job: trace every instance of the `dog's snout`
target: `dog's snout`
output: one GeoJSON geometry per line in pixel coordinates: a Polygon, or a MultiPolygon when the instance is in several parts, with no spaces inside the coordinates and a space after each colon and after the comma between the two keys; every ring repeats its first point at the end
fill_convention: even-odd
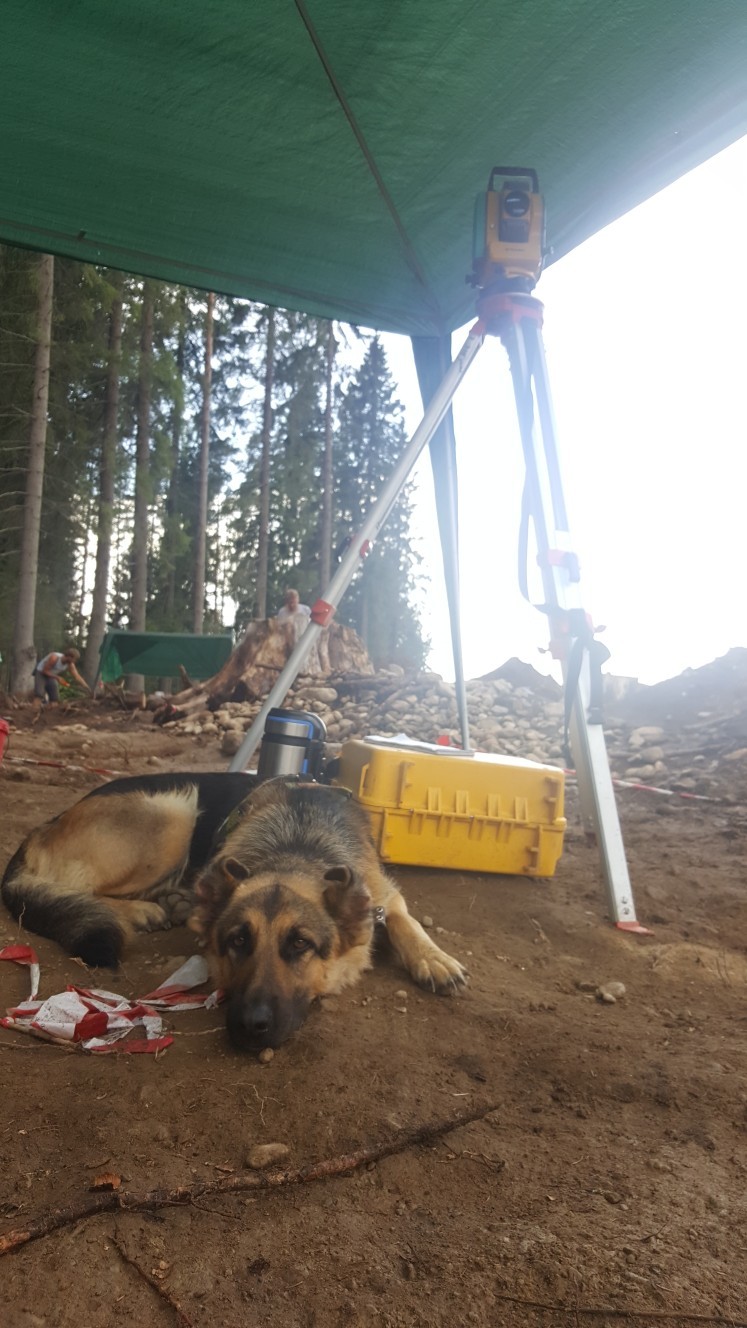
{"type": "Polygon", "coordinates": [[[308,1012],[308,1000],[299,998],[283,1000],[263,992],[250,994],[236,992],[229,1002],[227,1013],[227,1028],[232,1042],[237,1049],[260,1051],[267,1047],[276,1048],[288,1038],[300,1025],[308,1012]]]}
{"type": "Polygon", "coordinates": [[[271,1032],[273,1021],[272,1011],[269,1005],[263,1002],[252,1006],[245,1018],[245,1024],[248,1032],[252,1035],[259,1037],[265,1037],[271,1032]]]}

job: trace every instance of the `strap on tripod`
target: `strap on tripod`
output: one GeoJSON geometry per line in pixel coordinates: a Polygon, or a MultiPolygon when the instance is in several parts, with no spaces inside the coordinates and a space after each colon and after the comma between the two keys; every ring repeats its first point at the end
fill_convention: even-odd
{"type": "Polygon", "coordinates": [[[520,591],[522,595],[528,603],[532,603],[529,592],[528,581],[529,535],[529,529],[531,514],[531,508],[529,496],[528,481],[526,477],[522,493],[518,546],[518,579],[520,591]]]}

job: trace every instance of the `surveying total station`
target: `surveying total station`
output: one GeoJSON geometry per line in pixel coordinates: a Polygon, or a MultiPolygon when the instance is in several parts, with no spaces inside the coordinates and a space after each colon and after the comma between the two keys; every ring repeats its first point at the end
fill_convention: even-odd
{"type": "MultiPolygon", "coordinates": [[[[296,645],[232,761],[230,770],[243,770],[262,739],[269,711],[282,704],[315,640],[329,621],[376,535],[386,521],[423,448],[431,442],[471,364],[488,337],[498,337],[508,354],[525,466],[525,478],[520,529],[520,589],[530,599],[526,563],[530,526],[533,530],[544,601],[537,606],[549,619],[551,655],[560,663],[565,685],[565,727],[568,764],[575,768],[584,825],[599,845],[609,911],[615,926],[628,932],[647,933],[637,920],[602,726],[602,664],[609,654],[597,639],[581,597],[579,560],[572,546],[559,465],[553,411],[542,337],[543,306],[533,295],[544,261],[544,207],[536,171],[527,168],[495,166],[490,173],[487,190],[478,196],[475,208],[472,272],[466,280],[475,287],[477,320],[426,407],[423,419],[341,560],[330,583],[312,609],[311,622],[296,645]]],[[[463,677],[457,695],[465,755],[471,752],[463,677]]]]}
{"type": "Polygon", "coordinates": [[[502,280],[516,284],[515,288],[531,292],[539,277],[543,265],[545,236],[544,225],[544,201],[540,193],[537,174],[533,169],[494,167],[490,175],[486,192],[477,196],[475,204],[473,246],[473,274],[467,278],[469,283],[483,289],[499,276],[502,280]]]}

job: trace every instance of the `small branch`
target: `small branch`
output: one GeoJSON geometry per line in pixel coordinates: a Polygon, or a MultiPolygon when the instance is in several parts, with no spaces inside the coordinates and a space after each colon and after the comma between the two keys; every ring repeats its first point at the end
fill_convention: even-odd
{"type": "Polygon", "coordinates": [[[193,1328],[192,1323],[182,1309],[180,1303],[164,1285],[156,1278],[150,1274],[133,1258],[129,1254],[125,1248],[113,1234],[110,1239],[123,1261],[133,1268],[157,1293],[175,1311],[178,1328],[193,1328]]]}
{"type": "Polygon", "coordinates": [[[189,690],[194,689],[195,685],[193,681],[189,676],[183,664],[178,664],[178,670],[179,676],[182,683],[183,690],[189,690]]]}
{"type": "Polygon", "coordinates": [[[499,1108],[499,1104],[491,1103],[477,1108],[457,1118],[419,1126],[386,1143],[338,1157],[329,1158],[307,1167],[263,1173],[251,1172],[169,1190],[159,1188],[139,1194],[120,1190],[98,1194],[94,1197],[51,1210],[32,1220],[22,1229],[13,1230],[0,1237],[0,1257],[58,1229],[106,1212],[152,1210],[164,1207],[191,1204],[194,1200],[208,1196],[240,1192],[255,1189],[272,1189],[342,1176],[418,1145],[429,1142],[475,1121],[481,1120],[499,1108]]]}
{"type": "Polygon", "coordinates": [[[545,1312],[569,1316],[577,1316],[631,1319],[725,1325],[728,1328],[747,1328],[747,1323],[725,1316],[672,1311],[640,1310],[625,1308],[591,1307],[558,1305],[521,1298],[507,1293],[495,1292],[495,1298],[508,1303],[545,1312]]]}

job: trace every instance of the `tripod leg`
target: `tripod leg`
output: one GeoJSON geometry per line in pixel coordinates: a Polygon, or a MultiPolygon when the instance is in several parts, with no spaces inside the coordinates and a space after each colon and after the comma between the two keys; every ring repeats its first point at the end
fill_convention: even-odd
{"type": "Polygon", "coordinates": [[[367,515],[320,600],[313,606],[311,623],[298,641],[229,766],[230,771],[244,770],[261,741],[269,711],[282,703],[299,672],[313,642],[330,619],[356,572],[367,547],[384,524],[421,452],[430,440],[447,412],[456,391],[483,343],[482,331],[471,331],[431,400],[421,422],[385,485],[380,497],[367,515]]]}
{"type": "Polygon", "coordinates": [[[637,923],[632,890],[598,707],[590,709],[592,698],[590,659],[586,641],[591,637],[581,603],[577,561],[572,553],[558,460],[551,401],[540,328],[541,305],[530,297],[516,300],[511,320],[500,331],[509,356],[527,472],[527,488],[542,577],[546,611],[556,632],[565,630],[568,648],[561,660],[565,684],[573,691],[569,730],[585,825],[594,831],[600,850],[608,905],[613,922],[623,930],[646,931],[637,923]],[[568,667],[571,651],[585,647],[581,668],[573,671],[568,667]]]}

